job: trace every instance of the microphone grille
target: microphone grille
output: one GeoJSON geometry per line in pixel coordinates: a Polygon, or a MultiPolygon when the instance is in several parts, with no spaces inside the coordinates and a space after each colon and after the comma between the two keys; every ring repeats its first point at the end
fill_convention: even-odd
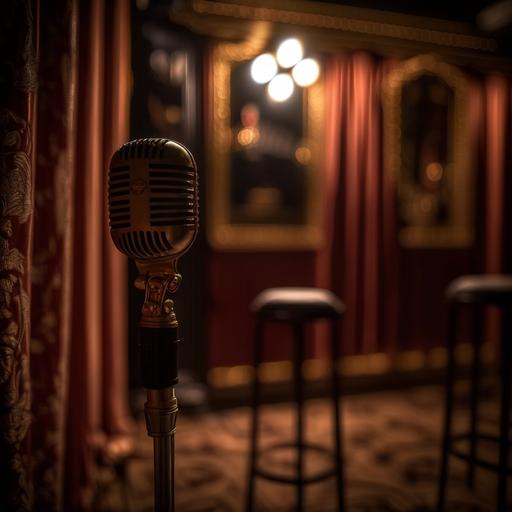
{"type": "Polygon", "coordinates": [[[168,139],[138,139],[123,145],[113,156],[109,172],[109,221],[113,240],[117,247],[126,254],[137,259],[148,259],[183,253],[193,241],[198,227],[198,185],[196,164],[190,151],[184,146],[168,139]]]}
{"type": "MultiPolygon", "coordinates": [[[[125,144],[116,152],[116,154],[120,160],[149,159],[164,159],[165,157],[166,151],[165,151],[167,143],[172,142],[168,139],[162,138],[144,138],[142,139],[136,139],[125,144]]],[[[185,146],[179,145],[179,147],[186,150],[185,146]]],[[[173,144],[178,144],[173,142],[173,144]]]]}

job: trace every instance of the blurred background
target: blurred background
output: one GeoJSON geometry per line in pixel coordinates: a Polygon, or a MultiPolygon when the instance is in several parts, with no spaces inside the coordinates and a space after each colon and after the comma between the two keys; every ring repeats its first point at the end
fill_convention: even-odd
{"type": "MultiPolygon", "coordinates": [[[[106,213],[106,175],[111,154],[127,140],[145,137],[169,138],[185,144],[197,159],[200,188],[200,232],[194,245],[178,264],[184,282],[174,298],[181,334],[176,497],[179,511],[244,510],[249,458],[251,386],[255,377],[253,299],[263,290],[282,286],[330,289],[346,306],[338,341],[342,396],[346,499],[348,511],[434,511],[441,441],[448,313],[444,293],[451,280],[466,274],[509,274],[512,269],[511,40],[512,4],[509,0],[472,2],[348,1],[148,0],[100,2],[18,0],[1,5],[0,152],[1,208],[0,397],[0,510],[152,510],[152,447],[145,433],[137,341],[142,294],[132,286],[138,270],[111,244],[106,213]]],[[[283,321],[266,328],[259,372],[263,402],[262,443],[293,439],[293,330],[283,321]]],[[[306,346],[301,370],[307,397],[307,439],[320,442],[331,438],[330,366],[333,362],[326,320],[305,327],[306,346]]],[[[491,429],[498,425],[497,365],[500,360],[500,315],[492,309],[484,318],[483,342],[478,358],[483,368],[484,420],[491,429]]],[[[447,510],[495,510],[495,476],[485,473],[474,490],[465,488],[462,461],[452,466],[447,510]]],[[[257,484],[256,510],[295,510],[293,488],[263,481],[257,484]]],[[[461,410],[467,404],[473,323],[465,312],[455,352],[460,371],[461,410]]],[[[306,499],[306,510],[336,510],[336,483],[332,479],[311,486],[306,499]]],[[[293,475],[295,455],[288,452],[261,462],[293,475]]],[[[328,457],[307,456],[307,472],[329,465],[328,457]]],[[[456,412],[455,423],[465,422],[464,414],[456,412]]]]}

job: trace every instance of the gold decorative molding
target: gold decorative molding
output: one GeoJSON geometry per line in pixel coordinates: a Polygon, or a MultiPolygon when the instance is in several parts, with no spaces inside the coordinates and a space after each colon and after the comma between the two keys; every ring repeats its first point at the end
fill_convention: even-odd
{"type": "MultiPolygon", "coordinates": [[[[379,353],[346,356],[341,358],[337,361],[337,367],[342,377],[365,377],[390,374],[410,373],[417,371],[442,369],[446,366],[447,356],[447,350],[443,347],[437,347],[426,351],[418,350],[400,352],[394,355],[379,353]]],[[[209,370],[208,375],[208,385],[214,389],[227,389],[247,386],[253,381],[255,369],[252,365],[239,365],[230,367],[216,367],[209,370]]],[[[260,380],[266,384],[291,382],[293,375],[293,369],[291,361],[263,362],[258,369],[260,380]]],[[[303,378],[310,382],[325,380],[330,377],[330,362],[326,359],[309,359],[304,361],[302,368],[303,378]]],[[[461,366],[468,366],[473,359],[473,346],[468,343],[461,343],[456,347],[455,356],[457,364],[461,366]]],[[[495,346],[490,343],[484,343],[481,348],[481,356],[484,364],[492,364],[496,359],[495,346]]]]}
{"type": "Polygon", "coordinates": [[[501,70],[509,72],[512,68],[512,61],[507,55],[506,48],[498,44],[497,40],[478,31],[472,24],[372,9],[326,3],[297,0],[281,0],[278,4],[272,0],[225,0],[221,1],[203,0],[189,0],[170,10],[170,16],[174,22],[188,26],[192,31],[223,39],[239,40],[245,38],[249,25],[255,21],[271,23],[276,32],[289,33],[291,27],[298,27],[302,36],[315,51],[337,52],[343,49],[353,49],[368,50],[381,55],[403,59],[427,52],[442,54],[444,59],[458,65],[467,65],[483,70],[501,70]]]}
{"type": "Polygon", "coordinates": [[[410,192],[415,187],[411,177],[404,172],[402,161],[403,142],[402,137],[402,90],[404,85],[423,75],[432,75],[438,77],[454,91],[454,109],[449,128],[452,142],[452,158],[449,162],[451,170],[447,175],[448,182],[446,186],[449,196],[450,210],[449,221],[446,225],[408,226],[401,228],[399,238],[401,245],[412,248],[421,247],[437,248],[466,247],[472,244],[474,236],[472,199],[473,183],[470,161],[468,110],[469,101],[467,80],[457,68],[440,60],[432,55],[421,55],[406,61],[397,68],[390,72],[384,81],[382,95],[384,115],[384,137],[385,147],[384,155],[386,170],[396,185],[399,201],[402,206],[411,201],[410,192]]]}
{"type": "Polygon", "coordinates": [[[213,247],[219,249],[254,249],[258,250],[275,249],[308,249],[316,247],[321,239],[320,220],[320,182],[318,171],[321,167],[322,158],[320,145],[323,131],[323,116],[324,90],[322,78],[304,92],[304,125],[305,141],[311,151],[311,160],[306,168],[307,178],[307,218],[305,224],[298,225],[272,224],[234,224],[230,222],[230,185],[232,136],[231,123],[231,100],[230,80],[233,63],[244,62],[256,56],[264,50],[272,34],[272,24],[265,22],[254,22],[246,39],[238,43],[225,42],[216,44],[213,49],[212,63],[213,67],[210,94],[213,101],[208,125],[209,153],[209,214],[208,239],[213,247]]]}
{"type": "MultiPolygon", "coordinates": [[[[316,10],[329,11],[324,13],[311,12],[311,6],[306,5],[302,2],[293,2],[286,1],[280,2],[281,9],[262,4],[270,2],[259,2],[255,5],[241,2],[234,3],[205,0],[193,0],[192,7],[195,12],[202,15],[214,15],[219,16],[305,26],[361,34],[407,40],[416,42],[484,51],[495,51],[497,42],[493,39],[467,34],[429,28],[423,28],[390,21],[378,21],[370,19],[358,19],[354,16],[359,10],[360,14],[371,12],[367,9],[345,8],[345,12],[351,12],[352,16],[336,15],[341,10],[335,6],[314,6],[316,10]]],[[[413,21],[414,16],[397,16],[397,19],[413,21]]],[[[453,23],[452,28],[462,28],[462,24],[453,23]]],[[[381,16],[378,18],[389,18],[389,16],[381,16]]]]}
{"type": "MultiPolygon", "coordinates": [[[[241,62],[255,57],[264,49],[272,34],[272,27],[270,23],[264,22],[255,22],[251,24],[251,28],[245,40],[240,42],[234,43],[225,42],[217,45],[215,49],[216,57],[220,60],[241,62]]],[[[229,96],[229,81],[228,83],[227,95],[229,96]]]]}

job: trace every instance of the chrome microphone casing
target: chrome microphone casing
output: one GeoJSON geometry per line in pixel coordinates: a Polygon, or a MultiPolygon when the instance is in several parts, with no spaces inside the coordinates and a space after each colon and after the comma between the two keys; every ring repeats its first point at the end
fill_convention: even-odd
{"type": "Polygon", "coordinates": [[[188,250],[195,239],[199,224],[199,208],[197,166],[190,151],[180,143],[166,139],[147,139],[132,140],[115,152],[111,160],[108,176],[108,204],[110,232],[115,246],[122,252],[135,260],[139,273],[134,285],[146,293],[141,318],[141,327],[177,327],[172,301],[167,295],[176,291],[181,281],[181,276],[177,270],[177,259],[188,250]]]}
{"type": "Polygon", "coordinates": [[[113,242],[119,250],[135,260],[141,274],[168,272],[176,259],[188,250],[196,237],[199,223],[197,166],[191,153],[185,146],[167,139],[139,139],[127,143],[114,153],[110,164],[108,184],[109,221],[113,242]]]}

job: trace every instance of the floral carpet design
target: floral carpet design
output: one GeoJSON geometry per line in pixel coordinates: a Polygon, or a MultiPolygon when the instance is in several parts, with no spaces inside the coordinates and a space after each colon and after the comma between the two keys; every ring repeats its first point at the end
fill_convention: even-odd
{"type": "MultiPolygon", "coordinates": [[[[434,512],[440,451],[440,432],[442,420],[442,388],[435,386],[348,396],[342,399],[346,480],[345,485],[348,512],[434,512]]],[[[179,418],[176,442],[176,504],[178,512],[236,512],[244,510],[248,460],[250,408],[238,408],[232,410],[203,413],[199,415],[183,415],[179,418]]],[[[98,492],[97,503],[98,510],[140,512],[152,511],[152,443],[145,435],[144,424],[140,423],[138,457],[127,463],[125,483],[106,472],[98,492]]],[[[470,490],[465,487],[466,464],[451,456],[446,512],[495,512],[496,476],[483,469],[477,469],[475,490],[470,490]]],[[[274,443],[293,440],[295,418],[293,403],[263,406],[260,446],[264,448],[274,443]]],[[[307,401],[306,441],[330,447],[333,443],[331,406],[327,399],[307,401]]],[[[295,493],[293,487],[260,479],[257,480],[255,511],[293,512],[295,493]]],[[[306,511],[329,512],[336,510],[336,484],[333,478],[306,487],[306,511]]],[[[291,449],[265,453],[259,460],[260,466],[285,475],[293,475],[296,457],[291,449]]],[[[486,431],[497,429],[497,402],[486,398],[480,410],[480,428],[486,431]]],[[[333,461],[322,452],[308,451],[306,457],[306,475],[326,469],[333,461]]],[[[461,389],[456,411],[455,432],[467,427],[467,403],[465,390],[461,389]]],[[[481,456],[495,458],[494,448],[483,444],[479,446],[481,456]]]]}

